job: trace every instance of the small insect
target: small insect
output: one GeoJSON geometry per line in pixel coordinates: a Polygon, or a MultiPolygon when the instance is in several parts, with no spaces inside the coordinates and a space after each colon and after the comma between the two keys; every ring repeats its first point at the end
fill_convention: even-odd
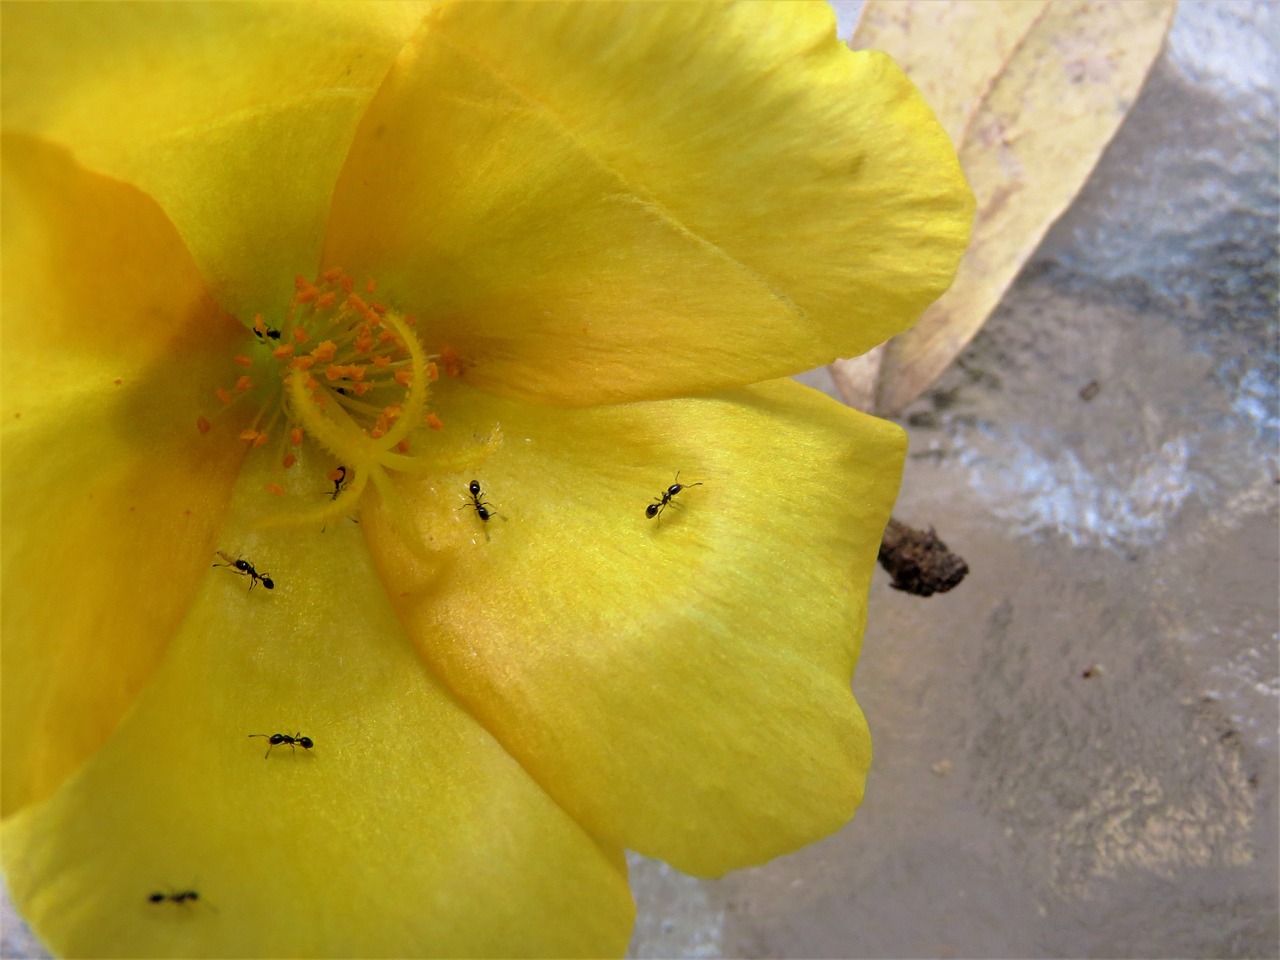
{"type": "Polygon", "coordinates": [[[260,734],[249,735],[250,738],[257,737],[263,737],[269,740],[268,749],[263,759],[267,759],[276,745],[288,744],[296,757],[296,747],[301,746],[305,751],[314,748],[314,742],[310,737],[302,736],[299,732],[292,736],[284,734],[277,733],[272,735],[260,734]]]}
{"type": "Polygon", "coordinates": [[[336,500],[341,493],[347,481],[347,471],[345,466],[339,465],[336,469],[328,474],[329,479],[333,482],[334,488],[331,494],[331,499],[336,500]]]}
{"type": "Polygon", "coordinates": [[[232,557],[224,551],[218,550],[217,555],[227,562],[220,564],[216,563],[211,566],[218,567],[226,566],[243,575],[251,577],[250,591],[256,582],[261,582],[266,589],[270,590],[274,589],[274,581],[267,575],[258,573],[250,562],[242,559],[232,557]]]}
{"type": "Polygon", "coordinates": [[[676,495],[688,487],[703,485],[702,482],[683,484],[678,483],[679,474],[678,470],[674,482],[650,504],[646,507],[645,514],[647,518],[653,519],[659,516],[676,495]]]}
{"type": "Polygon", "coordinates": [[[254,334],[259,340],[264,342],[269,339],[272,340],[279,340],[281,336],[280,330],[273,328],[264,326],[261,330],[254,328],[254,334]]]}
{"type": "Polygon", "coordinates": [[[190,901],[196,901],[200,898],[198,892],[193,890],[188,890],[166,894],[158,891],[150,894],[147,899],[152,903],[159,903],[167,901],[180,904],[190,901]]]}
{"type": "Polygon", "coordinates": [[[468,489],[471,501],[468,505],[473,507],[481,520],[486,522],[490,519],[492,504],[482,499],[482,491],[480,483],[476,480],[472,480],[469,485],[468,489]]]}

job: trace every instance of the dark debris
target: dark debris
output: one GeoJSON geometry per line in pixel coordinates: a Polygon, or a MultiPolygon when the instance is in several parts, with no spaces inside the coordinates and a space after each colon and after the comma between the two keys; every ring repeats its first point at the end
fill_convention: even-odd
{"type": "Polygon", "coordinates": [[[891,518],[883,536],[878,558],[881,566],[893,577],[892,587],[917,596],[926,597],[951,590],[961,582],[970,570],[964,559],[949,550],[945,543],[939,539],[932,527],[927,531],[918,530],[891,518]]]}

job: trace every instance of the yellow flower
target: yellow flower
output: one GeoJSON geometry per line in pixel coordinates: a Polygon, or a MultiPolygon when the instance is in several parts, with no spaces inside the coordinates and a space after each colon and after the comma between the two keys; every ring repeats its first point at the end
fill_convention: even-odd
{"type": "Polygon", "coordinates": [[[864,350],[906,326],[947,286],[967,237],[972,202],[947,139],[908,82],[885,57],[843,49],[825,5],[338,5],[5,5],[3,12],[3,861],[13,899],[56,953],[135,956],[619,954],[633,922],[623,852],[627,847],[709,877],[789,851],[842,826],[860,802],[871,742],[848,685],[860,644],[868,579],[901,470],[902,433],[778,377],[864,350]]]}

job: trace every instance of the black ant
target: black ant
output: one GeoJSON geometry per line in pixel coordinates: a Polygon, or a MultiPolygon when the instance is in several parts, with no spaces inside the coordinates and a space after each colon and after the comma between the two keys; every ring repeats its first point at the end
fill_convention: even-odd
{"type": "Polygon", "coordinates": [[[473,479],[468,486],[471,502],[467,505],[473,507],[482,521],[488,521],[491,516],[491,506],[493,505],[482,499],[482,491],[480,483],[473,479]]]}
{"type": "Polygon", "coordinates": [[[334,488],[331,495],[331,500],[336,500],[341,493],[347,481],[347,471],[345,466],[340,465],[328,475],[334,484],[334,488]]]}
{"type": "Polygon", "coordinates": [[[302,736],[299,732],[292,736],[284,734],[277,733],[272,735],[260,734],[249,735],[250,738],[257,737],[263,737],[269,739],[269,747],[263,759],[267,759],[276,745],[288,744],[296,757],[296,746],[301,746],[305,751],[314,748],[314,742],[310,737],[302,736]]]}
{"type": "Polygon", "coordinates": [[[270,590],[274,589],[274,581],[268,576],[259,574],[250,562],[242,559],[235,559],[223,551],[217,550],[217,555],[227,562],[223,564],[216,563],[211,566],[218,567],[225,566],[233,569],[240,574],[251,577],[250,591],[256,582],[261,582],[266,589],[270,590]]]}
{"type": "Polygon", "coordinates": [[[167,894],[160,892],[153,892],[148,897],[148,901],[152,903],[160,903],[165,901],[169,901],[180,904],[190,901],[196,901],[200,898],[198,892],[190,890],[167,894]]]}
{"type": "Polygon", "coordinates": [[[702,482],[683,484],[678,483],[679,474],[678,470],[674,482],[652,503],[646,507],[645,514],[647,518],[652,519],[658,517],[675,496],[687,487],[702,485],[702,482]]]}
{"type": "Polygon", "coordinates": [[[265,326],[263,330],[254,329],[254,334],[259,340],[264,342],[268,339],[273,340],[279,340],[281,336],[281,332],[277,329],[265,326]]]}

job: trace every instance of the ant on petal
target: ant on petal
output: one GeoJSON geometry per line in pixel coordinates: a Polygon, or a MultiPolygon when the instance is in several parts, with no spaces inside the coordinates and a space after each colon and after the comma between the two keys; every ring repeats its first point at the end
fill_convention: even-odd
{"type": "Polygon", "coordinates": [[[473,507],[481,520],[487,522],[491,516],[491,510],[492,504],[482,499],[482,491],[480,483],[476,480],[472,480],[468,487],[471,502],[466,505],[473,507]]]}
{"type": "MultiPolygon", "coordinates": [[[[471,480],[468,486],[468,500],[459,510],[469,508],[474,509],[480,520],[486,524],[493,517],[497,517],[505,521],[506,517],[495,512],[492,504],[483,499],[483,493],[479,480],[471,480]]],[[[491,539],[487,529],[484,530],[486,541],[491,539]]]]}
{"type": "Polygon", "coordinates": [[[258,573],[250,562],[243,559],[233,558],[224,551],[218,550],[217,555],[227,562],[221,564],[215,563],[214,567],[227,567],[242,575],[250,576],[250,592],[256,582],[261,582],[266,589],[270,590],[274,589],[274,581],[267,575],[258,573]]]}
{"type": "Polygon", "coordinates": [[[269,742],[268,750],[264,755],[264,759],[268,758],[275,745],[288,744],[296,757],[296,746],[300,746],[305,750],[310,750],[315,746],[312,738],[296,733],[292,736],[278,733],[272,735],[260,734],[249,735],[250,738],[257,737],[267,738],[269,742]]]}
{"type": "Polygon", "coordinates": [[[252,328],[255,335],[259,341],[264,343],[270,340],[278,341],[281,337],[281,333],[279,329],[268,326],[263,319],[261,315],[255,316],[255,321],[252,328]]]}
{"type": "Polygon", "coordinates": [[[683,484],[678,483],[679,474],[678,470],[674,482],[651,503],[646,507],[645,514],[647,518],[652,519],[657,518],[672,501],[675,496],[688,487],[703,485],[702,482],[683,484]]]}
{"type": "Polygon", "coordinates": [[[147,899],[152,903],[161,903],[167,901],[180,904],[190,901],[196,901],[200,898],[198,892],[193,890],[188,890],[166,894],[158,891],[150,894],[147,899]]]}
{"type": "Polygon", "coordinates": [[[334,488],[331,494],[331,500],[337,500],[342,491],[347,481],[347,470],[344,466],[340,465],[326,476],[333,482],[334,488]]]}

